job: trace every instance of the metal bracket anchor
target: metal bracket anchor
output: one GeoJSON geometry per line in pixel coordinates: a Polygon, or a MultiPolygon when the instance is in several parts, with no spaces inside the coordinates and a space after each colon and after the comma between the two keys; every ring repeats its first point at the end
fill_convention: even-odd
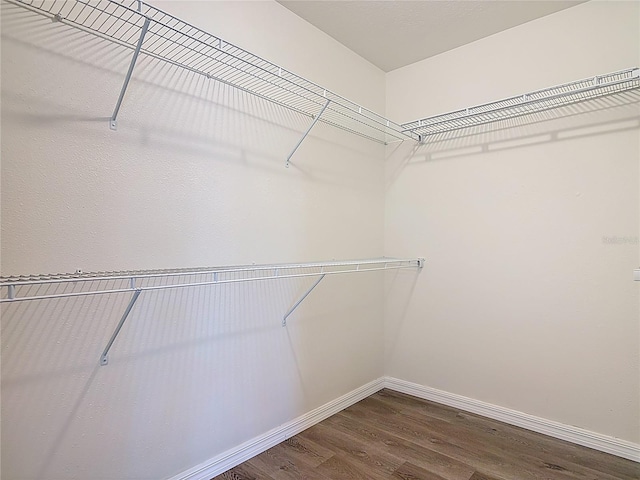
{"type": "Polygon", "coordinates": [[[326,274],[322,274],[320,277],[306,292],[289,310],[284,316],[282,322],[282,326],[286,328],[286,323],[287,319],[297,308],[305,299],[318,284],[322,281],[326,274]]]}
{"type": "Polygon", "coordinates": [[[108,355],[109,351],[113,344],[132,309],[142,290],[136,289],[121,319],[113,333],[100,358],[100,365],[104,366],[108,364],[108,355]]]}
{"type": "Polygon", "coordinates": [[[147,17],[142,28],[141,33],[128,70],[116,105],[112,115],[110,119],[109,124],[111,130],[117,130],[117,116],[120,108],[135,66],[139,54],[151,20],[147,17]]]}
{"type": "Polygon", "coordinates": [[[308,135],[313,127],[317,122],[328,106],[331,100],[327,99],[326,103],[321,110],[315,117],[313,121],[301,138],[290,153],[287,158],[286,162],[286,166],[288,169],[290,162],[291,158],[300,146],[304,140],[308,135]]]}

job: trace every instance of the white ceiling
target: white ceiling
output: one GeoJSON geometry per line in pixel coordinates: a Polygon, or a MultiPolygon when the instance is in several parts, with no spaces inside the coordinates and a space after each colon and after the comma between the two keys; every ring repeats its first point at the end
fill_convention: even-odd
{"type": "Polygon", "coordinates": [[[585,1],[544,0],[500,1],[442,0],[362,0],[358,1],[314,0],[278,0],[282,5],[383,70],[390,71],[535,19],[576,5],[585,1]]]}

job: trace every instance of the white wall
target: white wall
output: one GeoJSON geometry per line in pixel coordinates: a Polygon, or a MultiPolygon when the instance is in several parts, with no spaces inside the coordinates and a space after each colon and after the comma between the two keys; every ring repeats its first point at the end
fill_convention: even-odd
{"type": "MultiPolygon", "coordinates": [[[[193,74],[141,58],[121,110],[117,133],[109,130],[108,123],[132,53],[4,2],[2,12],[2,274],[12,274],[225,265],[377,257],[383,253],[384,146],[319,124],[294,157],[294,167],[284,169],[285,157],[308,125],[309,119],[193,74]]],[[[111,352],[110,365],[99,368],[98,359],[130,297],[119,295],[17,304],[2,307],[2,479],[156,479],[170,477],[379,377],[382,373],[382,275],[362,273],[356,277],[327,277],[282,328],[281,316],[313,280],[288,281],[142,294],[111,352]]],[[[274,2],[166,2],[158,6],[379,112],[384,109],[384,74],[274,2]]]]}
{"type": "MultiPolygon", "coordinates": [[[[108,367],[98,367],[98,357],[128,301],[127,295],[11,305],[2,307],[2,478],[128,479],[170,477],[385,374],[632,441],[639,442],[639,295],[630,273],[640,263],[635,242],[606,244],[602,237],[636,238],[640,228],[637,106],[624,106],[441,141],[418,148],[408,143],[386,149],[377,144],[319,124],[295,156],[293,168],[284,169],[284,159],[309,120],[224,86],[143,58],[138,64],[114,133],[107,126],[131,53],[2,3],[2,273],[9,274],[282,262],[379,256],[427,256],[429,262],[418,277],[413,272],[388,276],[384,299],[380,274],[327,278],[282,329],[281,316],[311,281],[291,281],[142,295],[113,349],[108,367]]],[[[638,3],[590,3],[555,14],[386,75],[274,2],[164,2],[158,6],[379,112],[395,120],[405,121],[639,63],[638,3]]]]}
{"type": "MultiPolygon", "coordinates": [[[[427,256],[427,264],[418,279],[401,277],[389,285],[385,329],[385,373],[395,377],[634,442],[640,443],[640,377],[639,286],[632,281],[632,271],[638,264],[640,142],[637,97],[611,99],[565,110],[566,117],[551,122],[538,122],[549,113],[433,140],[414,151],[411,145],[387,149],[385,255],[419,254],[427,256]],[[611,244],[604,238],[619,237],[611,244]]],[[[404,122],[598,74],[640,65],[640,5],[636,2],[589,2],[526,24],[387,74],[387,116],[404,122]]]]}

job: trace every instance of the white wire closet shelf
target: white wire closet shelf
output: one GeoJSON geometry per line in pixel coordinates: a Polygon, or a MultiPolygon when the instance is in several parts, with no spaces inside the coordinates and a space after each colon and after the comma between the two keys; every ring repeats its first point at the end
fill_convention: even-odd
{"type": "Polygon", "coordinates": [[[109,352],[138,298],[142,292],[193,287],[192,288],[236,283],[310,277],[317,277],[314,282],[283,316],[281,326],[286,326],[287,319],[313,290],[327,275],[348,274],[390,270],[419,269],[424,265],[424,258],[400,259],[382,258],[376,259],[289,264],[256,265],[227,267],[208,267],[184,269],[121,271],[65,274],[49,274],[0,277],[0,288],[2,292],[0,303],[7,303],[44,300],[107,294],[132,293],[131,298],[122,316],[100,358],[100,365],[107,365],[109,352]]]}
{"type": "Polygon", "coordinates": [[[134,56],[119,100],[111,120],[114,129],[117,114],[138,54],[146,55],[234,87],[312,118],[381,143],[388,143],[413,138],[412,134],[406,132],[397,124],[339,95],[266,60],[146,3],[136,0],[4,0],[10,3],[22,6],[61,22],[134,50],[134,56]]]}
{"type": "Polygon", "coordinates": [[[615,72],[568,83],[488,103],[420,119],[401,125],[405,133],[417,135],[422,142],[428,141],[429,136],[477,126],[523,116],[556,108],[563,107],[585,101],[621,93],[640,88],[640,68],[631,68],[615,72]]]}
{"type": "Polygon", "coordinates": [[[0,277],[0,286],[2,290],[1,303],[129,292],[159,290],[276,279],[305,277],[422,267],[424,263],[423,258],[409,259],[380,258],[376,259],[287,264],[251,265],[227,267],[206,267],[179,269],[70,273],[9,276],[0,277]],[[49,293],[41,293],[46,289],[49,293]]]}

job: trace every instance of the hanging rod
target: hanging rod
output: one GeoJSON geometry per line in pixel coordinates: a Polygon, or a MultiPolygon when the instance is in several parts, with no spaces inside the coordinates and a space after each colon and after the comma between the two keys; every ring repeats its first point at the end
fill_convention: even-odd
{"type": "Polygon", "coordinates": [[[307,297],[316,286],[328,275],[414,268],[422,268],[425,262],[424,258],[410,259],[384,258],[380,259],[289,264],[255,265],[249,266],[159,270],[145,270],[41,275],[0,277],[0,287],[3,292],[0,303],[53,299],[103,294],[132,293],[130,301],[102,353],[99,362],[102,367],[109,363],[109,352],[137,301],[143,291],[159,290],[288,278],[319,277],[314,283],[287,312],[282,318],[282,327],[286,326],[287,319],[307,297]],[[40,287],[55,292],[39,294],[40,287]]]}
{"type": "Polygon", "coordinates": [[[425,259],[403,259],[383,258],[381,259],[289,264],[256,265],[233,267],[221,267],[186,269],[156,270],[143,270],[65,274],[49,274],[41,275],[0,277],[0,287],[3,291],[0,303],[4,303],[106,294],[170,289],[286,278],[295,278],[372,271],[422,267],[425,259]],[[56,290],[61,289],[66,291],[41,294],[36,286],[50,286],[57,285],[56,290]],[[26,294],[20,294],[26,290],[26,294]]]}
{"type": "MultiPolygon", "coordinates": [[[[417,138],[413,133],[404,131],[400,125],[333,92],[247,51],[144,2],[137,0],[4,0],[9,3],[21,6],[59,22],[111,41],[135,51],[138,46],[139,53],[234,87],[312,118],[316,116],[324,104],[328,106],[319,121],[383,144],[417,138]],[[144,30],[145,22],[149,22],[148,29],[144,30]]],[[[109,123],[114,127],[112,118],[109,123]]]]}
{"type": "Polygon", "coordinates": [[[632,68],[568,83],[492,102],[417,120],[402,124],[402,129],[407,134],[411,133],[417,135],[423,143],[428,136],[522,116],[601,97],[640,88],[640,68],[632,68]]]}

